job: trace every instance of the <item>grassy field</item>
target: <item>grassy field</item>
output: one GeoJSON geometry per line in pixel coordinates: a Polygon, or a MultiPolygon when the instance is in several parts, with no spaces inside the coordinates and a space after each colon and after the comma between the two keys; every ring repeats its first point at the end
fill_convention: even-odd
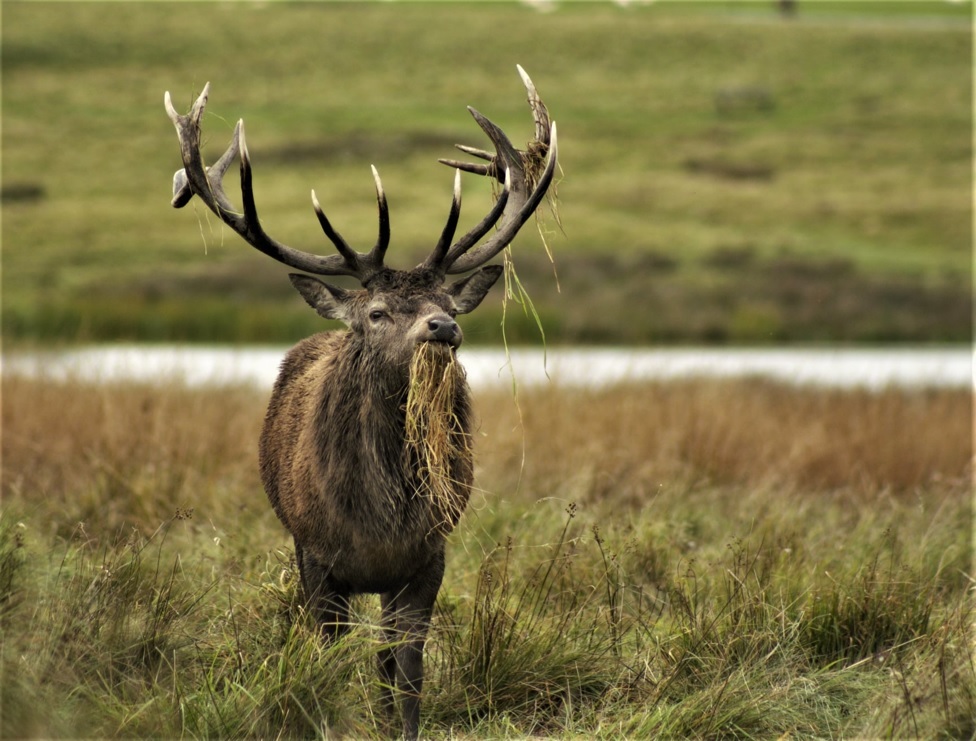
{"type": "MultiPolygon", "coordinates": [[[[556,388],[479,395],[478,490],[449,547],[448,571],[428,645],[423,734],[432,738],[712,738],[857,737],[971,738],[976,731],[971,542],[971,402],[967,390],[857,391],[802,389],[744,380],[669,382],[582,392],[556,388]]],[[[292,548],[260,490],[255,449],[265,395],[251,390],[40,383],[7,375],[3,379],[3,510],[0,521],[0,737],[371,737],[378,734],[371,709],[376,701],[377,604],[369,598],[355,604],[357,626],[343,642],[323,647],[298,607],[292,548]]]]}
{"type": "MultiPolygon", "coordinates": [[[[515,63],[530,70],[561,131],[560,232],[551,218],[539,227],[555,252],[561,293],[533,228],[515,246],[516,262],[553,342],[968,341],[971,336],[971,3],[800,3],[796,18],[780,19],[772,3],[660,3],[622,8],[610,3],[561,4],[545,14],[522,4],[4,3],[3,10],[3,334],[5,340],[177,339],[207,341],[292,340],[316,328],[318,320],[291,291],[283,271],[217,226],[200,206],[176,212],[167,205],[179,150],[161,101],[165,89],[185,108],[208,80],[214,86],[205,126],[210,158],[223,150],[236,118],[245,117],[263,223],[274,236],[311,251],[327,250],[307,199],[312,187],[339,229],[356,245],[373,243],[376,213],[368,164],[380,168],[391,202],[394,239],[390,262],[409,267],[431,247],[446,215],[452,175],[434,162],[458,142],[483,143],[463,107],[474,104],[522,141],[531,132],[515,63]]],[[[499,340],[500,295],[467,322],[467,337],[484,342],[499,340]]],[[[464,226],[489,208],[486,186],[466,181],[464,226]]],[[[533,321],[509,309],[506,326],[510,342],[538,341],[533,321]]]]}

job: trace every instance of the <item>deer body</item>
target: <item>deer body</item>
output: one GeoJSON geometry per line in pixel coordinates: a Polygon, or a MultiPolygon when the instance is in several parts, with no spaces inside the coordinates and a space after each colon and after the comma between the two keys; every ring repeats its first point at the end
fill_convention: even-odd
{"type": "MultiPolygon", "coordinates": [[[[392,362],[371,351],[364,337],[351,332],[320,333],[303,341],[286,356],[270,402],[260,443],[260,462],[263,483],[276,513],[295,538],[296,545],[320,562],[333,564],[330,580],[353,592],[383,592],[402,589],[423,566],[443,550],[444,529],[441,516],[422,494],[423,484],[405,449],[405,408],[409,379],[409,358],[392,362]]],[[[459,496],[466,500],[472,479],[471,455],[452,461],[453,479],[459,496]]],[[[470,432],[470,403],[467,387],[462,387],[453,402],[462,435],[470,432]]]]}
{"type": "MultiPolygon", "coordinates": [[[[366,358],[341,334],[320,334],[303,341],[288,354],[272,395],[260,443],[260,461],[263,484],[276,513],[302,549],[323,563],[334,563],[330,578],[354,591],[379,593],[402,587],[441,539],[432,537],[439,520],[418,492],[422,485],[414,471],[404,465],[404,414],[408,377],[381,377],[362,367],[366,358]],[[360,377],[359,383],[335,383],[351,370],[360,377]]],[[[471,461],[458,461],[457,487],[467,489],[471,481],[471,461]]],[[[468,401],[465,394],[457,403],[466,422],[468,401]]]]}
{"type": "Polygon", "coordinates": [[[470,495],[473,467],[470,443],[471,412],[468,388],[453,361],[463,335],[454,318],[476,308],[503,271],[500,265],[484,265],[510,242],[544,197],[556,168],[556,131],[530,80],[520,68],[535,122],[536,138],[529,149],[548,154],[542,173],[527,172],[528,160],[490,120],[469,109],[495,146],[496,153],[459,146],[488,164],[441,161],[458,169],[448,222],[430,256],[411,271],[395,270],[383,265],[390,234],[386,197],[374,167],[379,213],[379,237],[369,253],[355,252],[332,227],[312,193],[313,206],[321,227],[339,254],[323,258],[276,242],[261,228],[253,198],[250,163],[241,120],[225,153],[213,166],[205,167],[200,151],[200,123],[209,92],[209,83],[186,116],[176,112],[167,93],[166,108],[178,131],[184,168],[175,174],[173,205],[181,208],[195,195],[248,243],[274,259],[310,274],[352,276],[360,281],[362,289],[348,290],[300,273],[289,276],[304,300],[323,317],[343,321],[348,330],[318,333],[297,344],[285,357],[271,397],[259,445],[261,478],[273,509],[293,538],[304,598],[327,640],[338,638],[348,626],[350,595],[379,593],[387,642],[378,657],[383,689],[382,704],[390,721],[395,713],[394,691],[400,696],[403,736],[418,737],[423,647],[445,566],[445,539],[457,523],[470,495]],[[460,170],[498,179],[504,186],[488,216],[454,243],[453,239],[460,213],[460,170]],[[446,373],[429,377],[445,391],[436,404],[420,396],[421,414],[408,421],[410,395],[417,385],[415,360],[423,353],[446,373]],[[222,179],[235,157],[240,159],[243,209],[235,208],[224,193],[222,179]],[[446,443],[444,455],[430,456],[434,428],[446,443]],[[443,285],[447,274],[468,274],[450,285],[443,285]]]}
{"type": "MultiPolygon", "coordinates": [[[[310,608],[329,636],[338,637],[348,622],[348,596],[362,592],[382,594],[385,628],[392,641],[404,636],[398,650],[385,649],[378,658],[383,687],[405,689],[404,716],[408,737],[418,728],[424,638],[444,572],[445,542],[438,515],[419,492],[422,485],[404,457],[404,411],[408,378],[404,368],[377,370],[369,367],[371,358],[352,333],[322,333],[304,340],[287,355],[274,388],[260,443],[262,481],[276,513],[294,537],[303,590],[310,608]]],[[[456,461],[456,483],[466,501],[471,481],[471,457],[456,461]]],[[[468,430],[469,406],[466,389],[455,401],[459,416],[468,430]]],[[[388,689],[383,700],[389,714],[393,705],[388,689]]]]}

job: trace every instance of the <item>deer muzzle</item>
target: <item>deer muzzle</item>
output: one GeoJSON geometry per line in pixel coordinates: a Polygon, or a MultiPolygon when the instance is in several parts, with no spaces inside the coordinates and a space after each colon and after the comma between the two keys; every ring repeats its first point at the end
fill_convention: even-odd
{"type": "Polygon", "coordinates": [[[458,324],[448,314],[435,314],[425,320],[426,328],[417,341],[438,342],[444,342],[455,348],[461,345],[463,334],[458,324]]]}

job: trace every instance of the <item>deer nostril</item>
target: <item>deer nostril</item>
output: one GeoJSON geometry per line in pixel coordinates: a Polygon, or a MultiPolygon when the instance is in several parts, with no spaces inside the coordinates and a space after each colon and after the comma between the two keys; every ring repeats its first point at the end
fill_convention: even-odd
{"type": "Polygon", "coordinates": [[[445,342],[456,342],[460,333],[457,323],[448,316],[431,318],[427,320],[428,336],[430,340],[445,342]]]}

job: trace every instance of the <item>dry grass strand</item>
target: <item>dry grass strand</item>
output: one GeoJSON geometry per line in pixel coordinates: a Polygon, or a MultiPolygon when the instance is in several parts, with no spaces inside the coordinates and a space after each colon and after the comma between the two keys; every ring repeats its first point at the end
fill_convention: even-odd
{"type": "Polygon", "coordinates": [[[410,461],[418,464],[419,494],[430,499],[440,525],[449,527],[458,520],[466,502],[462,487],[455,479],[454,472],[459,461],[470,458],[472,454],[469,436],[455,413],[457,396],[466,386],[466,375],[463,367],[457,360],[453,349],[440,343],[425,342],[418,345],[413,356],[410,369],[410,381],[406,406],[406,426],[405,453],[410,461]]]}

